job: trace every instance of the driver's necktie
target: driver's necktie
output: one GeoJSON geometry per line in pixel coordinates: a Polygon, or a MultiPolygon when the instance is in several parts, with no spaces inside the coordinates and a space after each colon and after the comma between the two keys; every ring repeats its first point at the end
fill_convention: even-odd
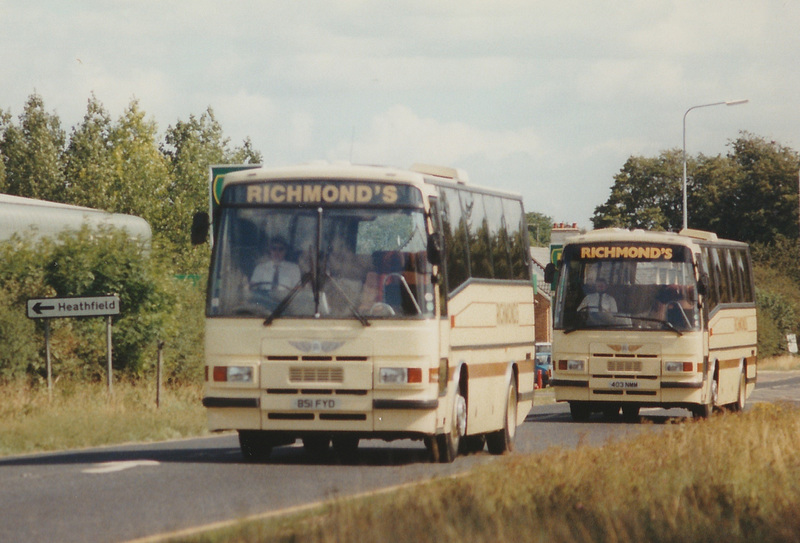
{"type": "Polygon", "coordinates": [[[276,262],[271,284],[271,292],[276,292],[278,287],[279,279],[279,267],[280,263],[276,262]]]}

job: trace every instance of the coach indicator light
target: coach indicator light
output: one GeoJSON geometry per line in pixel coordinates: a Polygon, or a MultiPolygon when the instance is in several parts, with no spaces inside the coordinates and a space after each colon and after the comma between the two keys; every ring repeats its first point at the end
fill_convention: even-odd
{"type": "Polygon", "coordinates": [[[694,364],[691,362],[665,362],[665,371],[670,373],[681,372],[692,372],[694,368],[694,364]]]}
{"type": "Polygon", "coordinates": [[[381,367],[379,374],[379,379],[381,384],[397,384],[422,383],[422,368],[417,368],[381,367]]]}
{"type": "Polygon", "coordinates": [[[213,369],[213,380],[216,382],[226,382],[249,383],[253,382],[253,368],[249,366],[215,366],[213,369]]]}

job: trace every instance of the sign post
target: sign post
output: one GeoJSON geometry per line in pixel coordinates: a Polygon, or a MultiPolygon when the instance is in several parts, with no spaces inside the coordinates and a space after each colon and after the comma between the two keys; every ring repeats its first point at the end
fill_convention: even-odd
{"type": "Polygon", "coordinates": [[[120,301],[118,296],[115,295],[88,297],[42,298],[27,299],[27,317],[33,319],[45,319],[45,346],[47,370],[48,392],[52,395],[52,376],[50,346],[50,326],[49,319],[54,318],[68,318],[105,316],[107,328],[106,334],[107,346],[107,383],[108,391],[112,392],[112,340],[111,316],[119,314],[120,310],[120,301]]]}

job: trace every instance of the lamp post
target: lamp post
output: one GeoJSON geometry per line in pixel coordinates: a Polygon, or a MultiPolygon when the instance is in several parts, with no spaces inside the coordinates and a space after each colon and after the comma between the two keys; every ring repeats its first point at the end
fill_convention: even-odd
{"type": "Polygon", "coordinates": [[[683,229],[688,228],[687,187],[687,166],[686,143],[686,118],[689,112],[695,109],[706,107],[721,105],[733,106],[747,103],[749,99],[742,99],[738,100],[723,101],[693,106],[686,110],[683,116],[683,179],[682,183],[683,209],[683,229]]]}

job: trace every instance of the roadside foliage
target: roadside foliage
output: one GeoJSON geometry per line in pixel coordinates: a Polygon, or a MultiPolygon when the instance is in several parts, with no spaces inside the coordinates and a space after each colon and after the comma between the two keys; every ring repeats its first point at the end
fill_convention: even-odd
{"type": "MultiPolygon", "coordinates": [[[[213,164],[262,162],[262,157],[248,139],[233,147],[210,109],[169,126],[162,135],[135,98],[115,120],[93,93],[88,99],[85,116],[79,124],[66,131],[56,113],[48,112],[42,97],[32,93],[17,118],[0,108],[0,192],[142,216],[150,223],[154,235],[147,252],[129,247],[122,238],[109,233],[100,243],[88,232],[65,233],[63,240],[35,241],[21,237],[0,246],[0,380],[20,378],[42,379],[44,366],[42,324],[24,319],[25,297],[120,294],[124,310],[114,324],[114,370],[135,377],[152,370],[158,344],[163,340],[171,379],[199,381],[202,364],[203,289],[209,254],[208,245],[192,246],[189,242],[191,216],[208,205],[208,167],[213,164]]],[[[796,175],[800,162],[796,151],[743,132],[725,156],[688,158],[690,226],[715,231],[721,236],[753,243],[759,308],[759,355],[770,356],[786,353],[786,333],[797,333],[800,316],[800,254],[797,247],[798,211],[796,175]]],[[[631,157],[615,177],[608,200],[596,208],[592,221],[595,227],[614,226],[668,230],[678,230],[681,220],[681,153],[671,149],[656,157],[631,157]]],[[[105,349],[102,319],[61,320],[53,323],[54,368],[56,376],[100,380],[105,349]]],[[[550,218],[530,211],[528,221],[536,245],[547,245],[550,218]]]]}

